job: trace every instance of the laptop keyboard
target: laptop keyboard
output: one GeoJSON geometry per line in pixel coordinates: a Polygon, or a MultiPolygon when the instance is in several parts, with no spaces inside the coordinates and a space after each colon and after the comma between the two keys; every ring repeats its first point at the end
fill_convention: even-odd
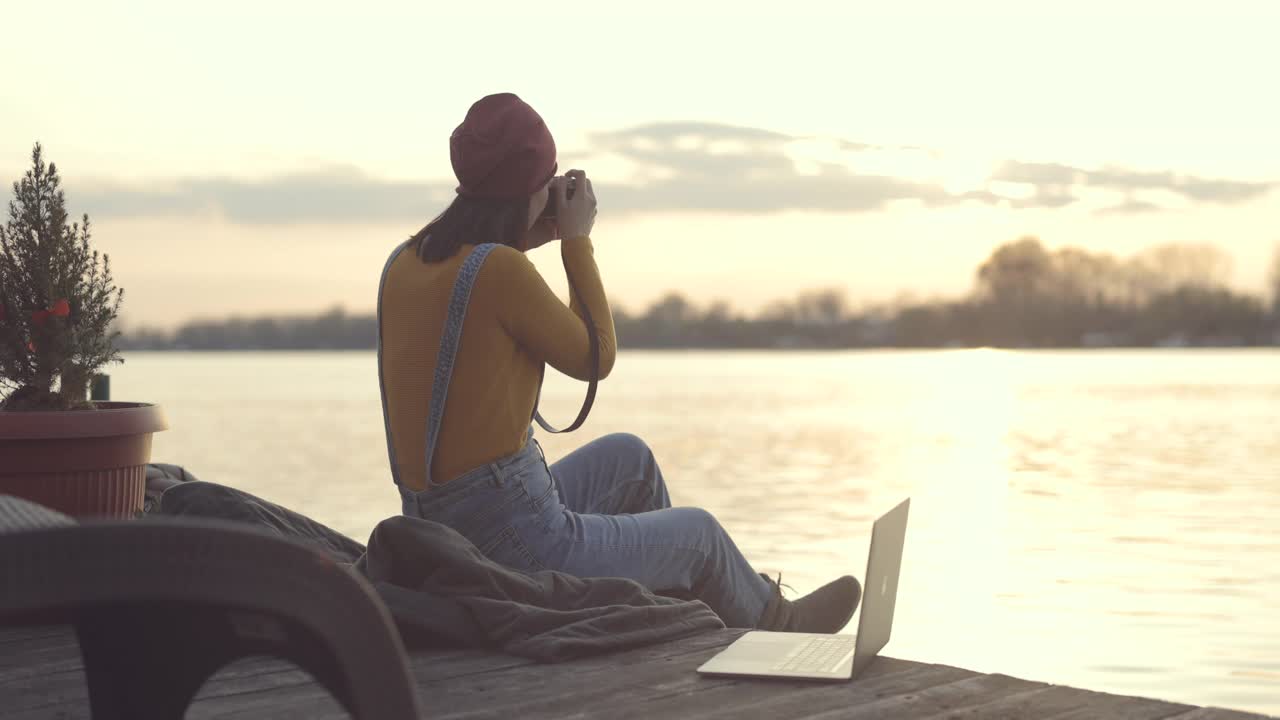
{"type": "Polygon", "coordinates": [[[823,637],[814,637],[794,650],[784,659],[771,669],[777,672],[815,672],[826,673],[834,671],[844,659],[853,653],[856,640],[855,636],[839,635],[823,637]]]}

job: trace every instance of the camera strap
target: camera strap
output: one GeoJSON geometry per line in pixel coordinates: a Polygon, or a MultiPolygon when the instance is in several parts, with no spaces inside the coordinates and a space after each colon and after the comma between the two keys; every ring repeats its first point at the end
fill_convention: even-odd
{"type": "Polygon", "coordinates": [[[591,370],[587,392],[584,402],[575,420],[565,429],[556,429],[546,422],[538,410],[538,406],[546,367],[544,362],[540,373],[538,389],[534,404],[533,419],[548,433],[557,434],[570,432],[579,428],[587,418],[595,398],[600,371],[598,334],[585,299],[577,290],[570,274],[566,273],[571,294],[577,295],[584,316],[590,346],[591,370]]]}

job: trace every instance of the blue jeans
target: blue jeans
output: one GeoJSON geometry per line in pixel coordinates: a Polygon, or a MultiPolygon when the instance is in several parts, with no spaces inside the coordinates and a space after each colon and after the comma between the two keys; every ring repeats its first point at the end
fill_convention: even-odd
{"type": "Polygon", "coordinates": [[[556,570],[580,577],[627,577],[654,591],[696,598],[705,602],[730,627],[756,627],[772,595],[772,586],[753,570],[713,515],[699,508],[672,508],[666,485],[650,448],[637,436],[620,433],[595,439],[549,467],[537,441],[531,437],[520,452],[418,493],[401,488],[404,514],[445,524],[463,534],[491,559],[522,571],[556,570]]]}

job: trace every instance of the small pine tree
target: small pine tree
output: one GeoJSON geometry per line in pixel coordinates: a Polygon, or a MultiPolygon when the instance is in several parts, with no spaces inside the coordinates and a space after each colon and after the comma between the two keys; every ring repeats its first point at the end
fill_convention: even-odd
{"type": "Polygon", "coordinates": [[[38,142],[32,152],[32,168],[13,187],[14,198],[8,205],[9,219],[0,230],[0,391],[8,392],[0,411],[92,409],[87,397],[91,377],[108,362],[122,362],[113,340],[120,334],[112,329],[124,292],[114,286],[108,257],[90,249],[90,220],[85,214],[81,223],[69,223],[60,179],[53,163],[46,165],[38,142]]]}

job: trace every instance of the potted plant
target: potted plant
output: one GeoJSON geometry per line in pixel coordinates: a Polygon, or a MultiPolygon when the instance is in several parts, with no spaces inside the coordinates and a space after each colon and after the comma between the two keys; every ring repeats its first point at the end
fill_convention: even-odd
{"type": "Polygon", "coordinates": [[[91,249],[88,215],[79,223],[69,223],[56,165],[45,164],[39,143],[33,148],[31,169],[14,186],[6,224],[0,227],[0,401],[0,493],[19,496],[75,516],[133,517],[142,507],[152,434],[168,427],[160,408],[152,403],[90,402],[87,389],[92,378],[108,362],[122,362],[113,342],[119,333],[111,330],[124,292],[114,286],[108,258],[91,249]]]}

